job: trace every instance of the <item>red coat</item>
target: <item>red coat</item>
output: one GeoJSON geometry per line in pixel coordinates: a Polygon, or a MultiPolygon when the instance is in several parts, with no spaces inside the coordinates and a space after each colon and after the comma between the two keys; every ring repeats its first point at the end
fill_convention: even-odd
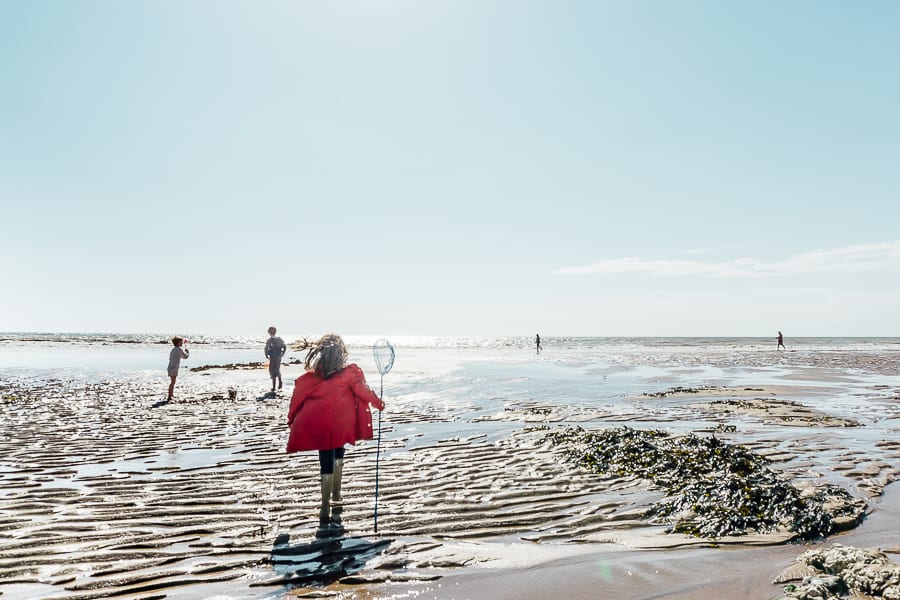
{"type": "Polygon", "coordinates": [[[313,371],[307,372],[296,380],[288,414],[290,433],[286,452],[334,449],[364,439],[372,439],[371,415],[369,411],[370,404],[382,411],[384,404],[366,384],[363,372],[357,365],[351,364],[324,381],[313,371]]]}

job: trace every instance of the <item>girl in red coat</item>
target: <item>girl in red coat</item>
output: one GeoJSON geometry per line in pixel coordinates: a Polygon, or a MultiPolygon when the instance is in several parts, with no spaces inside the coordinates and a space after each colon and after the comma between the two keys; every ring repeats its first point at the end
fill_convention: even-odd
{"type": "Polygon", "coordinates": [[[383,411],[384,403],[366,384],[362,370],[355,364],[347,364],[348,353],[341,337],[335,334],[327,334],[310,347],[305,362],[306,373],[296,380],[288,414],[290,430],[287,452],[319,450],[322,502],[320,507],[318,537],[328,537],[342,533],[341,520],[341,481],[345,444],[355,444],[357,440],[372,439],[372,422],[369,404],[383,411]]]}

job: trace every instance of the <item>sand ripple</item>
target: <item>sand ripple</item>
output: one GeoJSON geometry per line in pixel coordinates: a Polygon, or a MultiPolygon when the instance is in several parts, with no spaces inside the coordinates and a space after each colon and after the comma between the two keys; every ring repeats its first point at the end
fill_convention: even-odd
{"type": "MultiPolygon", "coordinates": [[[[78,599],[165,593],[168,588],[191,586],[198,598],[221,589],[225,582],[244,587],[271,575],[270,551],[278,534],[290,530],[295,538],[313,537],[318,503],[317,465],[313,453],[284,454],[286,398],[254,400],[238,405],[214,394],[194,396],[166,404],[151,403],[149,390],[125,383],[81,387],[64,384],[37,388],[5,382],[5,435],[0,442],[0,576],[12,590],[29,590],[36,596],[78,599]]],[[[405,450],[407,441],[396,432],[407,422],[419,423],[438,416],[396,411],[386,428],[380,475],[379,534],[406,538],[463,539],[529,534],[534,539],[571,538],[618,525],[614,512],[634,499],[610,491],[632,487],[635,482],[602,480],[561,462],[558,452],[539,444],[544,430],[526,428],[496,443],[481,437],[449,438],[405,450]]],[[[373,535],[374,443],[350,449],[345,469],[345,521],[354,535],[373,535]]],[[[413,545],[410,556],[395,557],[399,564],[453,565],[471,560],[429,558],[413,545]]]]}
{"type": "MultiPolygon", "coordinates": [[[[318,502],[318,467],[314,454],[285,455],[287,397],[252,397],[233,402],[201,376],[179,388],[185,397],[174,403],[158,403],[159,387],[148,383],[111,381],[91,385],[70,381],[0,380],[3,420],[0,438],[0,577],[5,597],[73,599],[113,597],[162,598],[182,588],[193,598],[228,593],[235,597],[255,598],[264,594],[252,586],[273,578],[273,541],[286,531],[295,539],[313,539],[318,502]]],[[[883,398],[884,411],[860,416],[861,427],[821,427],[829,413],[801,411],[808,419],[779,422],[775,433],[752,411],[730,413],[696,406],[697,397],[624,399],[616,408],[575,406],[549,398],[518,403],[486,415],[442,410],[432,404],[416,410],[392,405],[385,421],[380,468],[379,533],[374,534],[375,443],[350,448],[345,469],[345,522],[352,535],[377,540],[381,535],[395,540],[373,564],[377,573],[356,574],[347,583],[432,576],[429,570],[479,564],[489,559],[484,552],[459,545],[468,541],[529,543],[610,542],[657,547],[696,543],[686,538],[663,538],[661,528],[648,525],[640,516],[661,495],[637,479],[600,477],[572,466],[542,440],[549,428],[572,422],[601,428],[617,422],[651,422],[676,427],[733,425],[719,435],[763,453],[793,479],[837,481],[861,497],[876,495],[899,474],[897,389],[871,390],[883,398]],[[473,434],[461,425],[483,427],[485,432],[473,434]]],[[[767,396],[764,388],[752,388],[753,398],[767,396]]],[[[878,362],[870,371],[888,367],[878,362]]]]}

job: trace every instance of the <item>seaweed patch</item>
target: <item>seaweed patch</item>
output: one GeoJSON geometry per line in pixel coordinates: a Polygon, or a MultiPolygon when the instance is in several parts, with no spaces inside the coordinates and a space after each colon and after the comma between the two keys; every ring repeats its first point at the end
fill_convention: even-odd
{"type": "Polygon", "coordinates": [[[777,530],[792,531],[797,539],[821,538],[839,529],[836,518],[851,516],[855,525],[863,516],[864,502],[854,498],[844,489],[830,484],[809,492],[803,492],[770,467],[770,461],[741,445],[728,444],[714,436],[702,437],[692,433],[685,436],[672,436],[661,430],[636,430],[626,426],[594,432],[574,427],[548,434],[547,439],[555,445],[564,446],[567,454],[574,462],[599,474],[609,476],[630,476],[647,480],[664,491],[665,496],[644,513],[649,522],[670,524],[669,532],[708,538],[772,532],[777,530]]]}
{"type": "Polygon", "coordinates": [[[642,394],[643,396],[657,398],[662,398],[670,396],[668,395],[689,394],[696,394],[705,391],[710,391],[720,389],[714,386],[704,386],[696,388],[692,387],[685,387],[677,386],[667,390],[656,392],[647,392],[642,394]]]}

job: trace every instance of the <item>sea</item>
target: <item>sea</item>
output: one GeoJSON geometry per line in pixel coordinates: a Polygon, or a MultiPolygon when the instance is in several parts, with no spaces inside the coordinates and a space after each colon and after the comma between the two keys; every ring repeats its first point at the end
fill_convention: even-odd
{"type": "MultiPolygon", "coordinates": [[[[462,358],[468,362],[481,360],[503,362],[552,363],[562,365],[605,364],[621,364],[631,359],[641,363],[652,357],[685,355],[693,357],[692,362],[710,356],[732,355],[736,364],[744,357],[752,354],[777,352],[775,337],[584,337],[577,336],[542,337],[542,351],[537,353],[533,336],[509,337],[487,337],[348,335],[343,337],[353,359],[365,368],[375,340],[385,339],[391,343],[401,362],[405,354],[412,357],[445,355],[450,359],[462,358]]],[[[66,370],[86,376],[115,372],[133,373],[165,369],[171,340],[163,334],[0,332],[0,369],[16,372],[66,370]]],[[[194,366],[262,361],[266,336],[229,336],[187,335],[188,347],[196,351],[191,361],[194,366]]],[[[786,353],[837,352],[900,353],[900,337],[802,337],[787,339],[786,353]]],[[[289,346],[298,340],[317,336],[284,335],[289,346]]]]}
{"type": "MultiPolygon", "coordinates": [[[[542,403],[616,411],[633,409],[622,401],[634,395],[658,393],[677,387],[744,385],[802,384],[807,388],[833,386],[837,377],[845,387],[867,389],[874,385],[896,386],[900,369],[900,337],[819,337],[785,338],[786,350],[777,350],[775,337],[608,337],[542,336],[542,350],[538,353],[533,336],[482,337],[344,335],[351,361],[361,366],[372,388],[385,394],[386,402],[438,411],[461,411],[473,428],[485,418],[521,404],[542,403]],[[391,372],[380,375],[372,350],[377,340],[387,340],[396,354],[391,372]]],[[[161,334],[64,333],[0,332],[0,381],[33,382],[37,387],[53,380],[75,385],[131,382],[160,390],[147,396],[147,402],[163,396],[169,381],[165,372],[172,341],[161,334]]],[[[242,396],[254,397],[268,390],[270,383],[264,364],[265,336],[227,336],[187,335],[190,358],[183,361],[178,387],[192,394],[221,393],[237,388],[242,396]]],[[[289,349],[282,363],[286,394],[290,394],[294,379],[303,374],[305,351],[289,349]]],[[[851,414],[858,408],[852,394],[829,398],[831,412],[851,414]]],[[[306,336],[284,335],[289,347],[306,336]]]]}

